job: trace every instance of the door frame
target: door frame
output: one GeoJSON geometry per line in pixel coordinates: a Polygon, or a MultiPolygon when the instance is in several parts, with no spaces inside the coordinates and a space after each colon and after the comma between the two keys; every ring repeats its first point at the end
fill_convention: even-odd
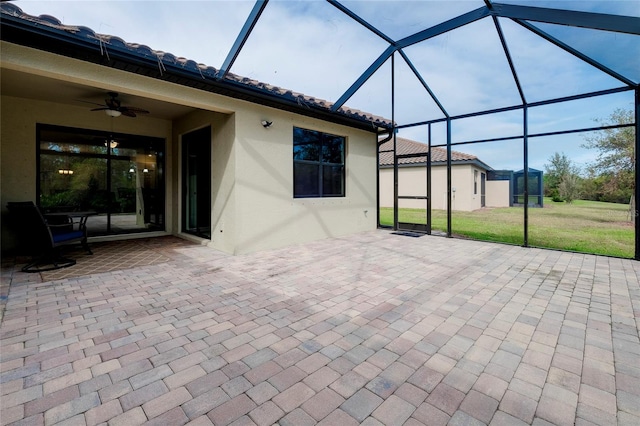
{"type": "Polygon", "coordinates": [[[401,231],[416,231],[431,234],[431,209],[429,193],[430,183],[430,170],[431,166],[430,159],[430,153],[425,153],[400,154],[395,155],[394,167],[398,168],[399,160],[402,159],[419,158],[426,157],[426,160],[424,164],[425,169],[426,189],[426,195],[400,195],[398,190],[394,201],[394,217],[398,218],[399,200],[403,199],[420,200],[424,200],[425,204],[426,224],[403,222],[398,221],[394,223],[394,229],[401,231]]]}

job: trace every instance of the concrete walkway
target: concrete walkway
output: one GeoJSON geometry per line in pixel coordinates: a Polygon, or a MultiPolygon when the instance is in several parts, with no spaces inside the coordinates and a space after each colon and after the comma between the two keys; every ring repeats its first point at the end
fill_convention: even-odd
{"type": "Polygon", "coordinates": [[[640,262],[437,237],[414,238],[378,231],[232,258],[199,245],[177,247],[171,261],[161,264],[50,282],[12,283],[1,328],[1,424],[38,424],[180,425],[312,425],[406,425],[429,424],[478,425],[559,424],[640,425],[640,262]]]}

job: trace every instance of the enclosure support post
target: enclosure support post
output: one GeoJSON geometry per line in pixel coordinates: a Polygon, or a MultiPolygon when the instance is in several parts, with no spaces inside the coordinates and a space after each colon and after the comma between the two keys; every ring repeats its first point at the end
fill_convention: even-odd
{"type": "Polygon", "coordinates": [[[378,132],[375,136],[376,140],[376,228],[380,228],[380,146],[378,132]]]}
{"type": "Polygon", "coordinates": [[[635,138],[634,165],[635,181],[634,196],[635,204],[634,202],[635,211],[630,212],[634,215],[635,235],[635,259],[640,261],[640,209],[637,207],[640,200],[640,174],[638,170],[638,154],[640,151],[640,88],[636,88],[635,93],[635,138]]]}
{"type": "Polygon", "coordinates": [[[394,63],[395,53],[391,55],[391,117],[392,121],[393,143],[394,171],[394,213],[393,230],[398,231],[399,212],[398,194],[398,169],[397,146],[397,139],[395,123],[395,61],[394,63]]]}
{"type": "Polygon", "coordinates": [[[395,232],[398,228],[399,215],[398,190],[398,163],[396,147],[397,143],[397,140],[395,132],[395,128],[393,128],[393,144],[394,166],[394,172],[393,176],[394,182],[394,208],[393,212],[394,216],[393,225],[393,229],[395,232]]]}
{"type": "Polygon", "coordinates": [[[236,60],[263,12],[267,5],[268,0],[257,0],[252,9],[236,39],[222,66],[216,75],[216,78],[221,79],[225,78],[236,60]]]}
{"type": "Polygon", "coordinates": [[[524,236],[523,246],[527,248],[529,244],[528,239],[528,223],[529,187],[529,178],[528,155],[528,106],[525,104],[523,108],[523,138],[524,182],[524,230],[523,228],[524,236]]]}
{"type": "Polygon", "coordinates": [[[431,123],[428,126],[428,153],[427,158],[426,181],[427,209],[426,213],[427,227],[427,234],[431,236],[432,203],[431,184],[430,186],[431,178],[431,152],[432,134],[431,123]]]}
{"type": "Polygon", "coordinates": [[[446,121],[447,127],[447,237],[452,237],[452,177],[451,142],[451,119],[448,117],[446,121]]]}

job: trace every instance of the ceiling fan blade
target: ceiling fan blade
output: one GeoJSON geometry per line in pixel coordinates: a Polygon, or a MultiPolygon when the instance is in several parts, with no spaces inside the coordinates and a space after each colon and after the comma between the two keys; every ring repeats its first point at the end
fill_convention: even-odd
{"type": "Polygon", "coordinates": [[[113,108],[106,107],[102,107],[100,108],[96,108],[89,110],[92,111],[99,111],[112,109],[113,108]]]}
{"type": "Polygon", "coordinates": [[[104,104],[95,102],[89,101],[78,99],[74,99],[75,101],[90,104],[100,106],[104,106],[104,104]]]}
{"type": "Polygon", "coordinates": [[[128,110],[136,113],[140,113],[144,114],[149,113],[149,111],[141,108],[127,106],[123,106],[122,105],[121,110],[128,110]]]}
{"type": "Polygon", "coordinates": [[[124,108],[119,111],[124,115],[130,117],[136,117],[136,114],[128,109],[126,108],[124,108]]]}

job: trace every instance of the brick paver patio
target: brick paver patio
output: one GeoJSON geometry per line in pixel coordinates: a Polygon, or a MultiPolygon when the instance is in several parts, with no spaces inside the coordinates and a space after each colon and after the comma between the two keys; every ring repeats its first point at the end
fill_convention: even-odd
{"type": "Polygon", "coordinates": [[[237,257],[232,257],[198,245],[177,246],[173,257],[165,263],[48,282],[12,282],[1,326],[1,424],[37,424],[181,425],[312,425],[410,425],[427,424],[478,425],[559,424],[640,425],[640,262],[437,237],[412,238],[378,231],[237,257]]]}

